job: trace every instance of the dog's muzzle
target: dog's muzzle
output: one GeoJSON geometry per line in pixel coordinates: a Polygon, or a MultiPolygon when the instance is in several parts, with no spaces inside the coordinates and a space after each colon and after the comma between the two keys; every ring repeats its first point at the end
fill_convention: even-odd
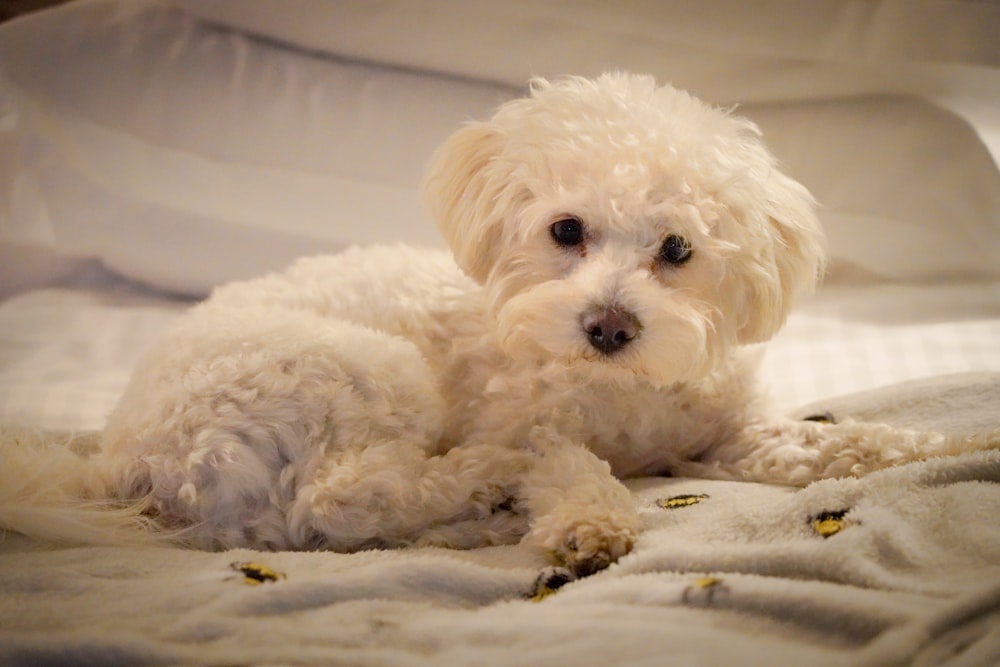
{"type": "Polygon", "coordinates": [[[581,319],[581,326],[591,345],[603,354],[609,355],[619,351],[625,347],[638,336],[641,327],[638,318],[630,312],[616,305],[602,307],[597,307],[586,311],[581,319]]]}

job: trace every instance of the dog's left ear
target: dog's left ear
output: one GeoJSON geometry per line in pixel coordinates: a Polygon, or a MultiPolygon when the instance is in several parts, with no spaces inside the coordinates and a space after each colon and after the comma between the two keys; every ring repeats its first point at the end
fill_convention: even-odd
{"type": "Polygon", "coordinates": [[[506,142],[488,123],[471,123],[451,135],[432,157],[422,182],[422,200],[436,220],[440,230],[447,241],[460,268],[479,283],[485,282],[496,259],[502,239],[503,219],[510,194],[506,192],[509,181],[495,163],[506,142]]]}
{"type": "Polygon", "coordinates": [[[807,188],[773,168],[763,185],[765,194],[758,206],[743,213],[749,218],[742,223],[763,236],[764,241],[753,260],[756,265],[743,272],[742,325],[738,331],[738,341],[742,344],[766,341],[776,334],[784,323],[796,297],[814,290],[824,270],[826,253],[826,240],[816,213],[816,204],[807,188]]]}

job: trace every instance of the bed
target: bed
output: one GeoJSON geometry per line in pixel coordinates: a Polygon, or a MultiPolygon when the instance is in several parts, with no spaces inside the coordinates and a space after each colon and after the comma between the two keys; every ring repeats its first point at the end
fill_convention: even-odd
{"type": "MultiPolygon", "coordinates": [[[[417,199],[416,185],[428,153],[457,125],[520,93],[530,77],[624,69],[647,72],[756,120],[787,171],[814,190],[830,238],[833,263],[824,284],[760,352],[762,373],[778,409],[799,416],[829,413],[967,435],[998,427],[1000,410],[1000,6],[984,2],[825,1],[577,2],[266,0],[79,0],[0,25],[0,421],[80,433],[100,429],[143,346],[217,284],[278,269],[295,257],[370,243],[442,244],[417,199]]],[[[628,482],[645,524],[636,550],[600,574],[575,581],[519,545],[460,551],[433,549],[331,553],[200,552],[160,546],[52,545],[7,532],[0,541],[0,664],[701,665],[1000,665],[1000,453],[987,451],[902,466],[863,478],[826,481],[804,489],[675,478],[645,478],[628,482]]]]}

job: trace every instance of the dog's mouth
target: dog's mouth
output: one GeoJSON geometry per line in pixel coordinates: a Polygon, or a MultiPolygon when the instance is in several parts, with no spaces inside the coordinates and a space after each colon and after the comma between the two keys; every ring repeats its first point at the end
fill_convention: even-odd
{"type": "Polygon", "coordinates": [[[575,333],[566,332],[567,342],[557,347],[546,345],[547,340],[533,339],[532,344],[520,345],[507,353],[513,358],[553,369],[562,368],[571,375],[584,374],[578,379],[583,382],[606,381],[625,387],[639,380],[659,386],[673,383],[677,379],[663,365],[649,356],[651,339],[644,335],[641,325],[622,328],[614,325],[621,324],[615,317],[609,322],[601,321],[600,326],[581,317],[579,329],[575,333]]]}
{"type": "Polygon", "coordinates": [[[511,359],[529,364],[536,368],[547,367],[553,371],[560,368],[574,378],[581,373],[576,382],[608,382],[627,390],[638,382],[658,388],[693,379],[704,370],[691,360],[698,360],[700,355],[692,355],[681,345],[658,344],[648,329],[640,326],[634,334],[623,334],[615,341],[618,332],[612,326],[611,341],[605,341],[609,334],[602,329],[600,334],[580,328],[572,341],[564,341],[563,345],[555,347],[543,344],[548,340],[525,336],[523,331],[504,342],[505,351],[511,359]]]}
{"type": "Polygon", "coordinates": [[[713,369],[721,352],[710,320],[703,311],[680,299],[663,298],[663,293],[643,283],[636,294],[619,288],[615,294],[596,299],[564,282],[552,281],[522,292],[500,302],[494,301],[490,313],[501,350],[513,361],[537,367],[546,366],[578,367],[590,374],[611,375],[623,381],[627,376],[642,377],[658,386],[696,379],[713,369]]]}

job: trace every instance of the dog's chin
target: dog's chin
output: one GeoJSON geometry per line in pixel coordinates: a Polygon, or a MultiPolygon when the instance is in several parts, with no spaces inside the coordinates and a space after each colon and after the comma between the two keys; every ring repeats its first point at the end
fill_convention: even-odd
{"type": "Polygon", "coordinates": [[[654,387],[662,387],[681,382],[697,381],[714,371],[722,360],[723,352],[714,331],[705,318],[693,313],[647,316],[644,328],[635,339],[622,348],[610,353],[602,352],[591,345],[579,324],[575,309],[563,303],[551,303],[542,308],[515,297],[501,308],[496,317],[496,329],[500,348],[515,364],[555,371],[562,369],[571,375],[590,381],[627,384],[639,381],[654,387]]]}

